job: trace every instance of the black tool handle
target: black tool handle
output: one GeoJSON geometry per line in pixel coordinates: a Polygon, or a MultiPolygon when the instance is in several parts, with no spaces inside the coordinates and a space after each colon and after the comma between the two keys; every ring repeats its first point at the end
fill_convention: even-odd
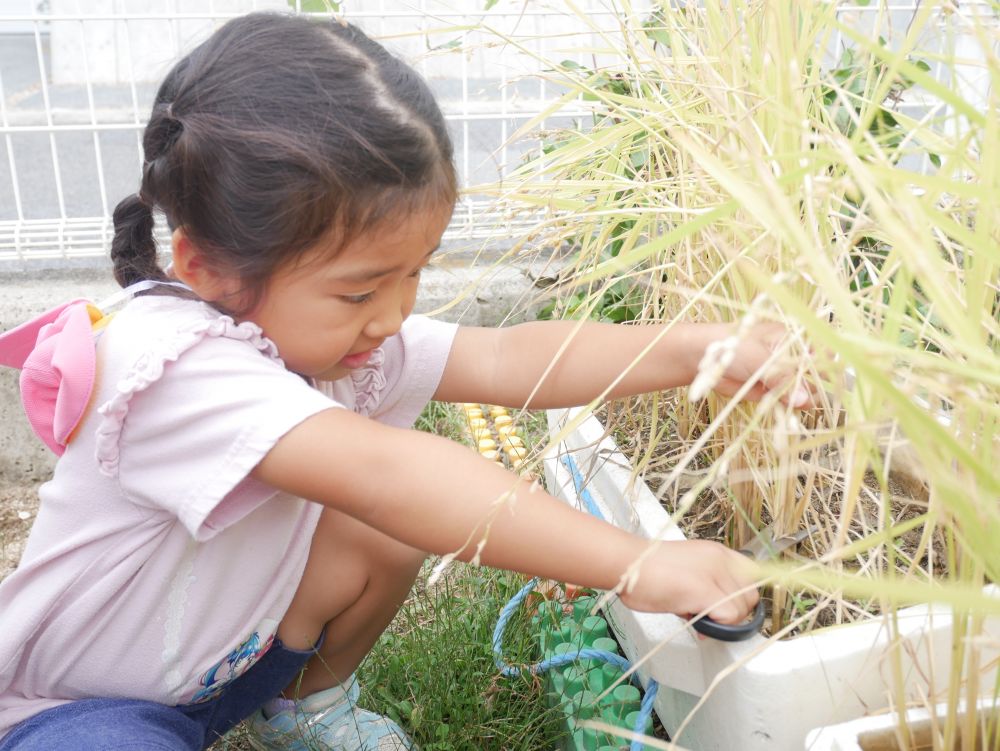
{"type": "Polygon", "coordinates": [[[736,625],[728,625],[717,622],[706,615],[692,623],[694,629],[699,633],[718,640],[727,641],[741,641],[749,638],[759,632],[765,617],[763,600],[759,600],[750,620],[736,625]]]}

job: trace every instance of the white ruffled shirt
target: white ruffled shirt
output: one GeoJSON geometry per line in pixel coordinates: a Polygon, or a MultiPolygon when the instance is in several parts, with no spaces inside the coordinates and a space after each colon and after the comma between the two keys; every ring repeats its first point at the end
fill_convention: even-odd
{"type": "Polygon", "coordinates": [[[174,705],[208,700],[266,653],[301,577],[321,506],[283,494],[248,475],[282,435],[313,414],[338,405],[397,427],[410,427],[438,386],[457,326],[411,315],[398,335],[387,340],[366,365],[340,381],[311,384],[285,368],[273,343],[253,323],[237,323],[205,304],[166,296],[136,298],[116,316],[99,340],[97,381],[91,407],[50,480],[40,490],[41,506],[18,569],[0,584],[0,737],[25,718],[71,700],[92,697],[130,697],[174,705]]]}

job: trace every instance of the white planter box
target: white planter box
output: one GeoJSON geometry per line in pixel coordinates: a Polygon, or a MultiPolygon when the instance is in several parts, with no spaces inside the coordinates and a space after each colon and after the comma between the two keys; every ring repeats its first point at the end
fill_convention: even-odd
{"type": "MultiPolygon", "coordinates": [[[[894,738],[899,719],[896,713],[867,717],[836,725],[819,728],[808,734],[804,748],[808,751],[887,751],[898,748],[894,738]]],[[[921,748],[931,748],[930,739],[933,728],[942,726],[940,721],[934,722],[930,711],[924,708],[907,710],[906,723],[912,739],[921,748]]],[[[984,700],[978,703],[978,712],[998,712],[998,707],[993,700],[984,700]]],[[[943,704],[936,708],[937,717],[943,717],[947,710],[943,704]]],[[[985,748],[981,739],[979,747],[985,748]]]]}
{"type": "MultiPolygon", "coordinates": [[[[683,620],[675,616],[632,612],[615,600],[605,612],[629,660],[645,659],[640,673],[643,678],[653,677],[661,685],[655,706],[662,723],[677,744],[698,751],[786,751],[803,748],[808,731],[848,720],[887,707],[890,682],[889,631],[882,621],[824,629],[794,639],[770,642],[759,635],[743,642],[699,641],[683,620]],[[682,734],[676,733],[687,719],[682,734]]],[[[589,418],[544,459],[549,491],[577,508],[584,508],[564,459],[570,456],[586,482],[586,487],[605,519],[651,539],[683,539],[683,533],[669,522],[669,516],[644,484],[629,486],[630,466],[595,418],[589,418]]],[[[949,671],[950,617],[945,607],[918,606],[899,611],[898,624],[910,662],[905,669],[910,695],[926,695],[934,675],[943,683],[949,671]]],[[[569,411],[550,411],[549,422],[553,436],[567,422],[569,411]]],[[[1000,620],[989,623],[994,643],[1000,643],[1000,620]]],[[[983,664],[998,658],[997,650],[984,649],[983,664]]],[[[983,673],[984,684],[992,686],[995,666],[983,673]]]]}

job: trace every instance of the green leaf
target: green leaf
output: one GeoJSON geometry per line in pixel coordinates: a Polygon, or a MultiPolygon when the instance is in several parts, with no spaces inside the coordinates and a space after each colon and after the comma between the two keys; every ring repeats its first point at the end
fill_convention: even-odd
{"type": "Polygon", "coordinates": [[[884,109],[880,109],[878,116],[875,120],[875,122],[880,122],[889,128],[892,128],[898,125],[898,122],[891,111],[884,109]]]}
{"type": "Polygon", "coordinates": [[[850,111],[842,105],[838,105],[834,113],[834,123],[838,130],[842,133],[849,136],[854,132],[854,122],[850,111]]]}
{"type": "Polygon", "coordinates": [[[647,37],[649,37],[654,43],[662,45],[668,52],[671,48],[670,37],[666,30],[660,29],[647,28],[645,32],[647,37]]]}
{"type": "Polygon", "coordinates": [[[649,163],[649,148],[632,151],[630,155],[630,161],[632,165],[637,171],[649,163]]]}

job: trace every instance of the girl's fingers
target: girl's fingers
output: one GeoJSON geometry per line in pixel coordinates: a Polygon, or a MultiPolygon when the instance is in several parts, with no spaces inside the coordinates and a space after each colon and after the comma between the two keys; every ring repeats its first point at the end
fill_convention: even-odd
{"type": "Polygon", "coordinates": [[[708,612],[708,616],[717,622],[729,625],[737,625],[745,621],[754,608],[746,609],[740,598],[731,598],[724,602],[721,602],[708,612]]]}
{"type": "MultiPolygon", "coordinates": [[[[740,346],[734,361],[716,388],[719,393],[732,397],[759,368],[763,364],[772,358],[776,350],[783,345],[788,336],[788,329],[780,323],[760,323],[747,335],[740,346]]],[[[815,387],[803,377],[800,361],[786,354],[770,367],[745,395],[746,400],[758,400],[769,391],[781,392],[781,402],[793,408],[807,409],[814,405],[815,387]]],[[[810,360],[814,358],[810,351],[804,356],[810,360]]]]}
{"type": "MultiPolygon", "coordinates": [[[[739,594],[736,600],[741,606],[745,617],[750,615],[756,606],[759,599],[759,592],[751,576],[734,578],[731,584],[732,588],[730,591],[738,591],[739,594]]],[[[745,570],[747,561],[742,554],[738,554],[742,560],[739,563],[739,572],[745,570]]]]}
{"type": "MultiPolygon", "coordinates": [[[[743,395],[743,399],[749,401],[758,401],[770,391],[784,390],[779,401],[790,407],[800,409],[807,409],[814,406],[815,386],[803,380],[799,380],[792,385],[788,385],[794,376],[788,373],[766,378],[763,382],[757,382],[743,395]]],[[[733,379],[724,378],[715,386],[715,391],[721,395],[731,397],[738,393],[744,384],[733,379]]]]}
{"type": "Polygon", "coordinates": [[[708,615],[717,622],[735,625],[741,623],[747,619],[755,608],[759,598],[759,593],[748,571],[748,560],[741,554],[730,551],[731,555],[738,557],[740,561],[732,560],[731,565],[718,572],[714,585],[707,594],[712,601],[708,615]]]}

